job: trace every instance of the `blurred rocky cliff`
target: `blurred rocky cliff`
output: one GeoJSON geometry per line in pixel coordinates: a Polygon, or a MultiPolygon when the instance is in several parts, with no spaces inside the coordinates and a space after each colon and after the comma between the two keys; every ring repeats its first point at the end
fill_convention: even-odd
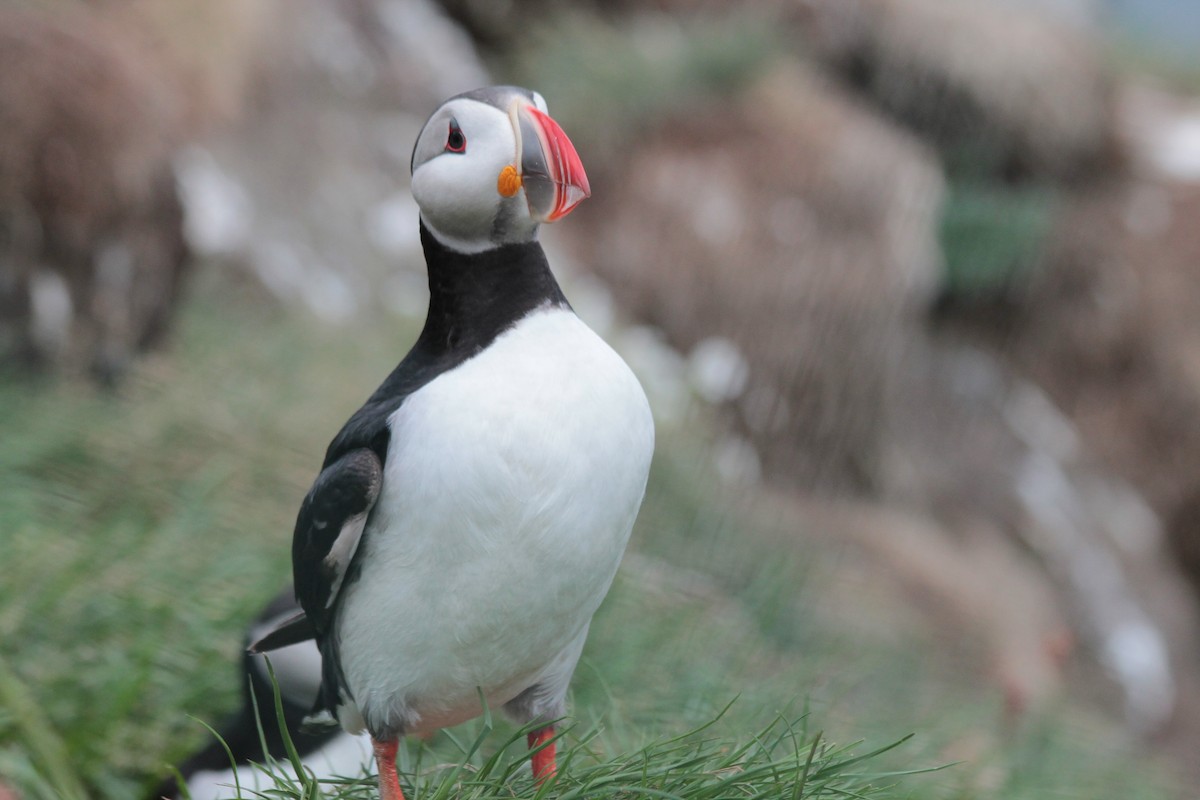
{"type": "Polygon", "coordinates": [[[927,0],[815,0],[738,6],[702,2],[602,3],[560,17],[550,30],[521,26],[522,15],[547,15],[546,3],[511,3],[503,13],[470,1],[445,3],[499,65],[536,78],[572,132],[606,121],[589,146],[596,196],[563,233],[579,259],[603,278],[625,312],[655,327],[686,358],[695,393],[721,408],[725,437],[714,453],[734,480],[756,481],[805,498],[806,529],[852,544],[904,601],[926,596],[929,623],[974,638],[1010,710],[1019,714],[1056,695],[1081,664],[1096,664],[1116,709],[1138,733],[1166,737],[1181,755],[1200,740],[1197,531],[1194,347],[1195,241],[1190,231],[1200,148],[1193,101],[1119,66],[1102,37],[1096,4],[927,0]]]}
{"type": "Polygon", "coordinates": [[[595,196],[544,238],[566,269],[572,301],[643,369],[664,427],[702,429],[735,502],[770,505],[794,516],[797,540],[847,548],[860,579],[848,582],[842,606],[867,616],[888,605],[918,609],[906,623],[976,647],[973,663],[1017,717],[1078,684],[1106,710],[1183,757],[1200,745],[1200,397],[1200,233],[1200,101],[1115,63],[1091,3],[982,0],[776,0],[736,5],[706,0],[552,3],[547,0],[244,0],[53,2],[11,2],[0,31],[0,347],[19,358],[117,371],[167,327],[189,265],[333,323],[364,314],[420,314],[426,301],[414,206],[406,190],[410,144],[426,113],[444,96],[488,82],[523,82],[541,91],[582,152],[595,196]],[[873,608],[855,597],[866,586],[882,597],[873,608]]]}
{"type": "Polygon", "coordinates": [[[0,8],[0,363],[91,373],[108,382],[116,379],[137,353],[160,343],[173,315],[190,262],[183,207],[173,163],[181,148],[240,115],[255,68],[270,2],[182,2],[164,4],[131,0],[117,3],[9,2],[0,8]]]}

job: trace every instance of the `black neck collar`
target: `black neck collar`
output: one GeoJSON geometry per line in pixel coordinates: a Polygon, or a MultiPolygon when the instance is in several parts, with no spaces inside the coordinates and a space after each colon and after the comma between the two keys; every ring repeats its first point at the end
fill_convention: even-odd
{"type": "Polygon", "coordinates": [[[420,232],[428,269],[430,295],[428,315],[419,338],[407,355],[335,437],[326,453],[325,466],[355,447],[371,447],[382,460],[386,459],[390,434],[388,419],[410,394],[479,353],[510,327],[538,307],[570,308],[550,270],[543,250],[537,242],[504,245],[481,253],[466,254],[450,249],[435,238],[422,223],[420,232]]]}
{"type": "Polygon", "coordinates": [[[430,295],[428,312],[424,328],[414,348],[430,354],[453,353],[468,356],[484,348],[499,334],[534,309],[543,305],[568,307],[567,302],[551,272],[541,245],[535,241],[503,245],[478,253],[463,253],[450,248],[438,240],[422,222],[420,229],[421,240],[427,264],[430,295]]]}

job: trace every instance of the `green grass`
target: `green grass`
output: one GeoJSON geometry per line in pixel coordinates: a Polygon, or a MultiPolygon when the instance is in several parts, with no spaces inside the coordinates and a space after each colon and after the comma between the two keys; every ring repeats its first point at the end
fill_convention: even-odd
{"type": "MultiPolygon", "coordinates": [[[[809,730],[806,716],[794,721],[780,717],[759,730],[743,735],[716,732],[731,704],[713,719],[689,731],[614,755],[603,728],[595,726],[577,735],[578,726],[570,726],[557,735],[559,773],[541,785],[535,785],[529,772],[525,736],[533,728],[498,730],[487,712],[472,726],[468,736],[443,735],[448,747],[430,748],[423,744],[402,752],[398,760],[403,788],[409,800],[497,800],[514,797],[599,798],[632,798],[647,797],[704,800],[733,797],[752,797],[764,800],[818,800],[822,798],[886,798],[898,780],[925,770],[883,771],[874,768],[879,756],[905,743],[903,739],[869,752],[855,745],[835,746],[809,730]]],[[[277,760],[253,767],[268,779],[264,782],[282,796],[308,797],[320,795],[347,800],[365,800],[374,796],[375,781],[368,777],[320,780],[305,771],[289,742],[290,773],[277,760]]],[[[237,780],[247,779],[243,770],[237,780]]]]}
{"type": "MultiPolygon", "coordinates": [[[[237,664],[243,628],[287,578],[291,524],[329,437],[395,363],[416,331],[412,321],[332,328],[271,308],[209,274],[193,291],[171,352],[142,364],[116,396],[77,383],[0,381],[0,780],[16,786],[27,800],[137,797],[172,762],[211,735],[193,716],[214,724],[238,699],[237,664]]],[[[998,697],[944,655],[944,642],[914,639],[898,644],[863,635],[823,599],[839,558],[802,534],[805,521],[762,507],[749,492],[722,488],[709,469],[701,418],[663,430],[633,551],[596,620],[574,685],[573,726],[564,741],[566,769],[544,796],[791,797],[799,776],[808,775],[801,797],[942,798],[1170,798],[1157,765],[1141,756],[1104,718],[1070,703],[1008,731],[999,730],[998,697]],[[958,760],[963,738],[983,743],[959,766],[927,776],[901,775],[958,760]],[[855,762],[914,733],[904,745],[855,762]]],[[[419,797],[531,797],[518,730],[497,721],[493,730],[473,722],[423,745],[410,744],[403,765],[419,797]]],[[[369,797],[369,780],[326,789],[325,796],[369,797]]]]}
{"type": "Polygon", "coordinates": [[[1040,260],[1044,244],[1054,222],[1058,195],[1053,188],[1042,185],[1010,185],[969,178],[956,178],[951,181],[941,220],[940,237],[946,264],[943,287],[952,294],[973,297],[986,297],[1012,289],[1028,278],[1040,260]]]}

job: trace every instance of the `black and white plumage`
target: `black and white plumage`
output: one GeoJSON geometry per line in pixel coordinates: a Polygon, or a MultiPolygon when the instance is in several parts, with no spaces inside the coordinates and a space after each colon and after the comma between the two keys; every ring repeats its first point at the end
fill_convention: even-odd
{"type": "Polygon", "coordinates": [[[403,734],[426,733],[480,715],[479,695],[524,723],[544,720],[548,727],[530,742],[543,748],[534,758],[534,773],[542,779],[554,770],[552,746],[545,746],[552,721],[564,715],[567,689],[593,615],[616,573],[644,492],[655,437],[646,395],[624,361],[574,314],[553,276],[536,236],[539,224],[563,217],[590,192],[577,154],[536,93],[513,87],[490,87],[449,99],[428,120],[414,148],[412,189],[421,211],[421,238],[429,271],[430,299],[426,324],[411,351],[331,441],[318,478],[302,504],[293,538],[293,573],[303,617],[290,620],[258,645],[264,649],[315,635],[324,660],[319,708],[333,712],[347,731],[368,731],[374,741],[383,798],[402,798],[394,769],[395,742],[403,734]]]}
{"type": "MultiPolygon", "coordinates": [[[[240,665],[239,676],[243,689],[240,708],[216,727],[221,740],[212,739],[208,745],[176,766],[192,800],[222,800],[239,797],[236,787],[240,785],[244,797],[274,787],[273,779],[253,764],[264,764],[269,757],[277,762],[276,770],[293,775],[280,732],[274,700],[274,691],[263,656],[246,652],[240,665]]],[[[306,768],[319,777],[356,776],[370,763],[372,748],[368,735],[352,735],[332,726],[315,727],[302,725],[318,697],[321,680],[321,657],[315,642],[310,639],[276,649],[270,655],[283,710],[284,724],[306,768]]],[[[298,610],[291,585],[266,606],[247,632],[246,643],[250,644],[295,615],[298,610]]],[[[175,775],[165,778],[148,794],[148,800],[172,799],[184,796],[175,775]]]]}

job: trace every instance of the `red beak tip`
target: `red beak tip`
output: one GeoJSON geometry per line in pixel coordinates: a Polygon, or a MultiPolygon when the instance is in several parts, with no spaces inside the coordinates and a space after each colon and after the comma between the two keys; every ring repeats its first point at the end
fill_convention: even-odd
{"type": "Polygon", "coordinates": [[[578,153],[563,129],[548,115],[536,108],[528,108],[529,112],[538,124],[550,172],[550,178],[556,185],[556,204],[546,220],[554,221],[566,215],[591,194],[590,185],[578,153]]]}

